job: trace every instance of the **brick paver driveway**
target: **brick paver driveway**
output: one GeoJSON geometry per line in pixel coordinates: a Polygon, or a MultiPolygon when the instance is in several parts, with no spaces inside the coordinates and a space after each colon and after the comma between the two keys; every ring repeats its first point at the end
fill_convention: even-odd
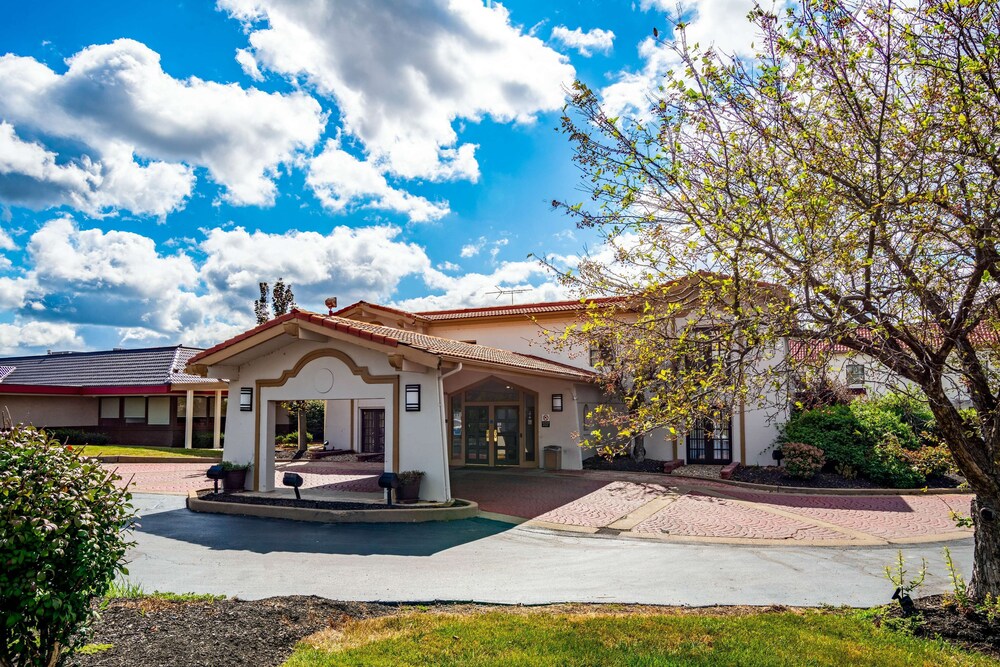
{"type": "MultiPolygon", "coordinates": [[[[972,496],[966,494],[932,495],[928,494],[855,496],[775,493],[757,491],[725,484],[667,476],[601,472],[563,472],[457,469],[452,472],[452,496],[477,501],[482,511],[526,521],[525,526],[581,533],[621,535],[650,539],[681,541],[712,541],[761,544],[878,545],[968,538],[972,531],[958,528],[950,517],[952,511],[968,515],[972,496]]],[[[280,462],[276,467],[276,486],[287,469],[302,474],[306,487],[334,492],[379,492],[376,481],[383,464],[372,463],[280,462]]],[[[137,492],[180,493],[211,486],[204,475],[207,464],[110,464],[137,492]]]]}
{"type": "Polygon", "coordinates": [[[612,534],[681,541],[703,540],[768,544],[867,545],[937,541],[970,537],[971,530],[957,528],[950,515],[954,511],[968,516],[972,496],[967,494],[933,495],[929,494],[856,496],[777,493],[762,492],[725,484],[665,476],[587,472],[554,474],[537,471],[471,470],[463,469],[452,472],[452,495],[477,501],[483,511],[528,519],[527,525],[583,533],[612,534]]]}

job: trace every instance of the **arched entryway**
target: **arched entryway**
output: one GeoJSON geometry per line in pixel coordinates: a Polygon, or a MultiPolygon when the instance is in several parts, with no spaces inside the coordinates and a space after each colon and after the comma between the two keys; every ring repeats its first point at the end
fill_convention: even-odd
{"type": "Polygon", "coordinates": [[[495,375],[448,394],[448,425],[450,437],[450,462],[454,466],[538,467],[538,394],[495,375]]]}

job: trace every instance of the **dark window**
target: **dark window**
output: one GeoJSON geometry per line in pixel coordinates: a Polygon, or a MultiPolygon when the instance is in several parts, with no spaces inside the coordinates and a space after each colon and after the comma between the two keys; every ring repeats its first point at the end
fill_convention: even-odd
{"type": "Polygon", "coordinates": [[[612,360],[613,356],[612,348],[609,342],[604,339],[591,341],[589,351],[589,360],[590,366],[595,368],[612,360]]]}
{"type": "Polygon", "coordinates": [[[385,409],[361,409],[361,449],[362,453],[380,453],[384,452],[385,440],[385,409]]]}
{"type": "Polygon", "coordinates": [[[695,422],[687,436],[687,458],[689,463],[727,464],[732,461],[732,421],[731,417],[717,420],[700,419],[695,422]]]}
{"type": "Polygon", "coordinates": [[[465,402],[497,402],[508,401],[515,402],[519,400],[520,393],[515,387],[495,379],[491,379],[472,388],[468,389],[465,393],[465,402]]]}
{"type": "Polygon", "coordinates": [[[463,423],[462,416],[462,401],[460,395],[451,396],[451,436],[452,450],[451,454],[452,458],[457,459],[461,458],[462,452],[462,436],[463,432],[462,427],[463,423]]]}
{"type": "Polygon", "coordinates": [[[861,364],[853,362],[848,362],[846,365],[846,377],[847,385],[851,386],[862,385],[865,383],[865,367],[861,364]]]}

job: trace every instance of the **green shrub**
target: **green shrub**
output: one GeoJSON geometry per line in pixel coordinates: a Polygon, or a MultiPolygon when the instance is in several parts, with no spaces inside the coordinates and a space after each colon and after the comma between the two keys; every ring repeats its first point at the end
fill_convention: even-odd
{"type": "Polygon", "coordinates": [[[945,443],[936,445],[926,445],[916,450],[903,452],[904,457],[911,467],[926,477],[949,474],[955,470],[956,466],[949,450],[945,443]]]}
{"type": "MultiPolygon", "coordinates": [[[[194,448],[198,448],[209,449],[214,447],[214,434],[211,432],[194,432],[192,438],[192,444],[194,448]]],[[[225,434],[220,432],[220,445],[224,443],[225,434]]]]}
{"type": "Polygon", "coordinates": [[[860,424],[848,405],[836,405],[802,412],[792,417],[785,425],[778,443],[793,442],[800,442],[819,448],[829,463],[842,466],[849,466],[856,469],[862,469],[871,451],[873,443],[862,436],[860,424]]]}
{"type": "Polygon", "coordinates": [[[100,433],[87,432],[79,429],[57,428],[47,428],[45,430],[51,438],[61,443],[76,446],[85,446],[87,445],[100,446],[109,444],[109,437],[100,433]]]}
{"type": "MultiPolygon", "coordinates": [[[[283,436],[276,436],[276,444],[296,445],[298,442],[298,431],[293,431],[283,436]]],[[[306,442],[310,444],[313,440],[313,435],[307,431],[306,436],[306,442]]]]}
{"type": "Polygon", "coordinates": [[[902,420],[899,414],[893,409],[883,404],[881,400],[857,400],[851,404],[850,409],[860,425],[861,432],[869,442],[876,443],[883,442],[888,436],[893,435],[903,449],[912,450],[919,448],[922,444],[919,438],[912,428],[902,420]]]}
{"type": "Polygon", "coordinates": [[[902,447],[895,435],[890,433],[883,441],[877,444],[863,469],[864,474],[873,481],[888,487],[897,488],[919,488],[926,484],[926,477],[910,463],[907,457],[910,452],[902,447]]]}
{"type": "Polygon", "coordinates": [[[916,436],[925,444],[936,444],[939,436],[934,417],[927,402],[907,394],[897,393],[890,393],[871,401],[881,409],[889,411],[896,415],[902,424],[907,425],[916,436]]]}
{"type": "Polygon", "coordinates": [[[33,427],[19,426],[0,434],[0,607],[4,611],[0,625],[0,664],[21,667],[65,664],[70,654],[82,643],[82,636],[93,618],[92,600],[104,594],[118,573],[126,573],[124,557],[129,546],[124,534],[134,516],[129,493],[114,486],[117,476],[33,427]]]}
{"type": "Polygon", "coordinates": [[[804,479],[811,479],[820,471],[825,463],[824,453],[821,449],[804,443],[794,442],[787,442],[782,445],[782,450],[784,454],[784,460],[787,473],[793,477],[804,479]]]}

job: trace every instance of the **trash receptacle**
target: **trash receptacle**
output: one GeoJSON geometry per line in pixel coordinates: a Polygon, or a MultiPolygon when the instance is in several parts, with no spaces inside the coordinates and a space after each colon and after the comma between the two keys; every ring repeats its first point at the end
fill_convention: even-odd
{"type": "Polygon", "coordinates": [[[561,446],[550,446],[552,445],[544,447],[543,462],[545,469],[553,470],[557,470],[561,469],[561,446]]]}

